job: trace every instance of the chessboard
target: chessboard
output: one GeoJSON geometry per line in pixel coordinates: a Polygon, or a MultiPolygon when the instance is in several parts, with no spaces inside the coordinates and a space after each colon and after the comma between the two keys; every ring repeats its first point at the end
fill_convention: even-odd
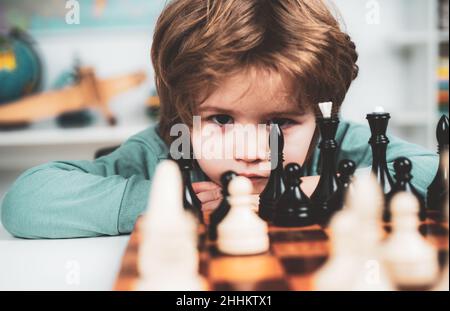
{"type": "MultiPolygon", "coordinates": [[[[200,261],[199,270],[205,281],[205,290],[220,291],[314,291],[314,284],[315,274],[326,261],[330,252],[330,244],[329,240],[331,232],[327,229],[323,229],[318,225],[300,228],[286,228],[269,226],[270,250],[264,254],[248,256],[232,256],[221,254],[217,247],[215,242],[209,240],[206,233],[207,225],[200,225],[199,230],[199,241],[198,245],[200,261]]],[[[124,254],[120,270],[114,287],[115,291],[136,291],[139,280],[138,261],[139,248],[141,240],[140,225],[142,221],[142,216],[137,222],[124,254]]],[[[442,269],[448,256],[448,225],[428,218],[420,227],[420,232],[439,250],[439,262],[442,269]]],[[[389,226],[384,226],[387,235],[390,230],[389,226]]],[[[207,224],[209,215],[205,214],[205,221],[207,224]]]]}

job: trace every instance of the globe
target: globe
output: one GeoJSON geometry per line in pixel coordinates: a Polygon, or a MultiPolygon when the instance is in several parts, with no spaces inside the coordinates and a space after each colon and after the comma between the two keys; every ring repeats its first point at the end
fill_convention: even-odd
{"type": "Polygon", "coordinates": [[[0,105],[13,101],[22,97],[33,93],[39,89],[42,77],[42,67],[40,59],[33,46],[32,41],[28,35],[20,30],[14,29],[9,34],[5,35],[0,34],[0,105]]]}

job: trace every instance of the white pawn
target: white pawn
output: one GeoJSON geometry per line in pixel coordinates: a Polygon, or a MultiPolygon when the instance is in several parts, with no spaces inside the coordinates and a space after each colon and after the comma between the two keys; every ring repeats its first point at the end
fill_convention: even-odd
{"type": "Polygon", "coordinates": [[[198,272],[199,266],[199,259],[197,247],[197,224],[193,217],[184,210],[182,199],[182,178],[177,164],[172,161],[163,161],[156,169],[149,198],[148,209],[141,224],[142,241],[140,247],[138,265],[141,277],[138,290],[202,290],[204,283],[198,272]]]}
{"type": "Polygon", "coordinates": [[[355,225],[354,240],[356,251],[355,256],[359,256],[358,263],[349,273],[354,273],[355,277],[351,290],[364,291],[390,291],[395,290],[382,263],[382,259],[380,255],[381,245],[381,240],[383,236],[382,223],[382,215],[384,200],[383,194],[380,186],[373,174],[357,178],[354,183],[353,191],[346,197],[348,210],[352,214],[355,219],[355,225]]]}
{"type": "Polygon", "coordinates": [[[346,208],[334,216],[330,224],[331,234],[331,251],[329,260],[318,272],[315,283],[317,290],[343,290],[350,291],[357,290],[384,291],[393,289],[378,256],[379,244],[382,234],[380,226],[383,200],[381,190],[375,178],[371,175],[366,177],[361,177],[355,180],[352,192],[347,194],[345,204],[346,208]]]}
{"type": "Polygon", "coordinates": [[[253,186],[251,182],[248,178],[242,176],[238,176],[231,181],[229,185],[229,195],[228,200],[231,208],[227,215],[218,226],[218,236],[217,245],[219,250],[225,254],[234,255],[250,255],[262,253],[268,251],[269,247],[268,226],[252,209],[254,202],[252,196],[253,186]]]}
{"type": "Polygon", "coordinates": [[[335,215],[330,222],[331,237],[330,235],[330,257],[323,267],[319,270],[315,278],[315,290],[322,291],[335,291],[348,290],[352,289],[355,279],[354,273],[351,273],[358,264],[360,259],[357,253],[357,246],[354,238],[356,230],[356,221],[353,215],[345,209],[335,215]]]}
{"type": "Polygon", "coordinates": [[[393,221],[392,225],[393,231],[385,243],[383,253],[387,268],[393,282],[399,287],[411,288],[418,287],[430,286],[436,281],[439,271],[437,250],[421,236],[418,230],[419,224],[418,214],[419,210],[419,203],[415,197],[409,193],[403,192],[398,194],[392,199],[391,206],[393,217],[393,221]]]}

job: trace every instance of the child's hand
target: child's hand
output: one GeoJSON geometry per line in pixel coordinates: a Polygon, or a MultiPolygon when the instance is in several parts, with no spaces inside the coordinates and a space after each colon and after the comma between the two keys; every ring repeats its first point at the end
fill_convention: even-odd
{"type": "MultiPolygon", "coordinates": [[[[216,184],[212,182],[198,182],[193,184],[194,191],[201,202],[203,210],[213,210],[218,207],[222,199],[222,188],[216,184]]],[[[306,195],[311,196],[316,188],[320,178],[320,176],[308,176],[302,178],[302,189],[306,195]]],[[[258,197],[257,195],[255,203],[258,197]]]]}
{"type": "Polygon", "coordinates": [[[212,182],[197,182],[192,184],[194,191],[202,204],[202,210],[213,210],[218,207],[222,199],[222,188],[216,184],[212,182]]]}
{"type": "Polygon", "coordinates": [[[316,188],[318,184],[320,177],[321,176],[305,176],[307,177],[302,177],[302,181],[301,188],[305,194],[309,197],[310,197],[316,188]]]}

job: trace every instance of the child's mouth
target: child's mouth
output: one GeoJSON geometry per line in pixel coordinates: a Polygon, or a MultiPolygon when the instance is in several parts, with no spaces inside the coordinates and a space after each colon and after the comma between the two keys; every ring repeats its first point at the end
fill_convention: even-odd
{"type": "Polygon", "coordinates": [[[265,183],[267,179],[267,177],[254,174],[240,174],[240,176],[243,176],[247,178],[251,181],[254,186],[257,185],[262,184],[260,183],[265,183]]]}

